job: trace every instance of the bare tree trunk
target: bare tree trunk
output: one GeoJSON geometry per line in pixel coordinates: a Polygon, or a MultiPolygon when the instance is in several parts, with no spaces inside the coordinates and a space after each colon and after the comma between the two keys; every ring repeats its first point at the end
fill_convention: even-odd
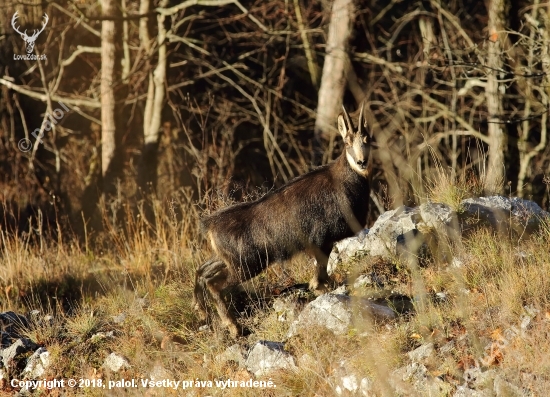
{"type": "MultiPolygon", "coordinates": [[[[138,186],[142,194],[154,193],[156,189],[157,181],[158,149],[163,107],[165,96],[166,70],[166,30],[164,26],[165,15],[159,14],[157,17],[157,22],[158,32],[157,36],[158,48],[158,61],[154,71],[149,73],[149,82],[144,117],[143,129],[144,133],[144,145],[142,150],[142,154],[138,170],[138,186]]],[[[150,37],[148,29],[147,20],[143,19],[140,23],[140,37],[143,47],[149,58],[152,56],[151,52],[150,37]]],[[[144,14],[148,12],[150,8],[150,0],[142,0],[140,6],[140,12],[144,14]]],[[[160,6],[166,6],[163,1],[160,6]]]]}
{"type": "Polygon", "coordinates": [[[316,165],[329,159],[323,158],[322,147],[322,142],[336,132],[335,125],[336,119],[341,109],[344,90],[346,83],[346,62],[349,62],[347,52],[354,14],[354,7],[353,0],[335,0],[332,7],[331,16],[326,47],[326,52],[318,98],[317,116],[314,131],[313,161],[316,165]]]}
{"type": "MultiPolygon", "coordinates": [[[[549,52],[550,44],[550,35],[548,31],[550,27],[550,5],[548,15],[544,20],[543,30],[537,24],[537,17],[539,13],[540,4],[539,0],[535,0],[532,6],[530,18],[528,20],[530,24],[529,46],[526,61],[528,73],[533,73],[533,66],[535,63],[535,48],[541,44],[541,51],[542,67],[545,74],[544,80],[546,80],[546,90],[540,90],[538,94],[534,93],[536,89],[532,79],[526,79],[525,89],[525,102],[523,120],[518,141],[519,157],[519,166],[517,190],[517,196],[522,197],[529,196],[532,191],[532,184],[524,183],[532,169],[531,160],[546,148],[547,142],[548,128],[547,121],[548,113],[543,111],[541,117],[541,121],[540,142],[534,147],[531,146],[533,132],[530,118],[534,109],[536,113],[541,110],[532,108],[534,104],[533,98],[540,94],[540,102],[547,110],[550,96],[550,56],[549,52]],[[541,35],[542,43],[536,41],[537,35],[541,35]]],[[[525,70],[518,70],[518,75],[525,70]]]]}
{"type": "Polygon", "coordinates": [[[501,192],[505,176],[505,166],[504,162],[506,147],[506,136],[500,123],[500,117],[503,111],[502,96],[501,88],[505,86],[500,86],[498,81],[500,73],[503,67],[501,37],[505,24],[505,0],[489,0],[487,5],[488,9],[488,31],[489,35],[488,46],[487,66],[489,67],[486,86],[486,96],[488,115],[488,135],[489,141],[487,175],[487,188],[496,193],[501,192]]]}
{"type": "MultiPolygon", "coordinates": [[[[101,96],[101,120],[102,124],[101,145],[101,162],[102,192],[105,193],[113,187],[114,178],[113,160],[115,156],[116,146],[116,124],[117,112],[115,86],[120,78],[120,64],[116,49],[117,47],[117,36],[116,21],[110,20],[102,20],[101,41],[101,82],[100,86],[101,96]]],[[[115,0],[101,0],[103,17],[115,17],[120,16],[120,4],[115,0]]]]}

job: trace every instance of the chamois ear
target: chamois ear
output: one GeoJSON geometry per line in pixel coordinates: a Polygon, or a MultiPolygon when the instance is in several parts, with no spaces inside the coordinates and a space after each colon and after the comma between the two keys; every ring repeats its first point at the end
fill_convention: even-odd
{"type": "Polygon", "coordinates": [[[344,106],[342,104],[342,108],[343,112],[338,116],[338,129],[344,141],[344,142],[348,143],[350,136],[354,133],[353,129],[353,125],[350,118],[348,113],[344,106]]]}
{"type": "Polygon", "coordinates": [[[343,114],[340,114],[338,117],[338,130],[344,141],[345,141],[348,133],[349,129],[344,118],[343,114]]]}

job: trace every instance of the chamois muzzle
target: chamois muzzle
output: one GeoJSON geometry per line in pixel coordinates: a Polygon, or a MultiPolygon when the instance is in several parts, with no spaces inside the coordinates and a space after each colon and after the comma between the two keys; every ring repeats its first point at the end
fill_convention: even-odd
{"type": "Polygon", "coordinates": [[[359,160],[358,159],[357,164],[361,169],[366,169],[368,165],[368,161],[365,160],[361,161],[363,160],[359,160]]]}

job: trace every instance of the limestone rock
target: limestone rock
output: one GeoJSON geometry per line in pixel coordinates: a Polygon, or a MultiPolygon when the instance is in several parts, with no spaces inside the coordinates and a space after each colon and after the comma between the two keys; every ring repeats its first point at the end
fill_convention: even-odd
{"type": "Polygon", "coordinates": [[[17,365],[17,357],[20,355],[25,354],[32,351],[35,351],[38,347],[34,342],[29,339],[25,338],[20,338],[14,343],[10,346],[2,351],[2,361],[5,368],[10,369],[17,365]]]}
{"type": "Polygon", "coordinates": [[[117,372],[123,369],[129,368],[131,366],[130,365],[127,359],[120,355],[114,352],[112,352],[105,360],[103,366],[108,369],[114,372],[117,372]]]}
{"type": "Polygon", "coordinates": [[[474,228],[479,225],[489,226],[500,232],[505,232],[510,228],[520,234],[527,233],[531,233],[536,230],[542,219],[547,219],[550,215],[549,213],[543,210],[534,202],[516,197],[512,198],[501,196],[491,196],[489,197],[482,197],[463,200],[462,204],[464,211],[459,215],[460,221],[464,230],[474,228]]]}
{"type": "Polygon", "coordinates": [[[364,396],[366,397],[374,395],[372,391],[372,381],[367,377],[359,375],[356,370],[349,365],[346,361],[341,361],[339,366],[334,370],[331,376],[331,383],[333,386],[334,390],[338,396],[364,396]]]}
{"type": "Polygon", "coordinates": [[[432,343],[427,343],[422,345],[414,350],[407,353],[407,354],[411,361],[415,362],[419,362],[423,361],[433,355],[435,350],[434,349],[434,344],[432,343]]]}
{"type": "Polygon", "coordinates": [[[224,352],[216,356],[216,361],[221,362],[219,363],[224,363],[232,361],[238,364],[239,367],[244,367],[245,363],[245,357],[244,359],[242,348],[237,344],[233,344],[227,348],[224,352]]]}
{"type": "Polygon", "coordinates": [[[536,231],[543,219],[550,219],[550,213],[543,210],[534,202],[518,198],[510,198],[502,196],[491,196],[465,199],[461,202],[459,212],[453,211],[448,205],[439,203],[427,203],[415,208],[403,206],[391,211],[387,211],[378,218],[372,228],[363,230],[356,236],[337,242],[329,257],[328,268],[329,275],[333,273],[338,265],[363,255],[378,256],[391,260],[398,258],[406,260],[438,255],[441,259],[460,267],[464,262],[458,258],[454,260],[447,245],[458,242],[463,233],[470,233],[481,226],[491,227],[497,232],[515,231],[519,235],[528,234],[536,231]]]}
{"type": "Polygon", "coordinates": [[[41,347],[35,351],[32,356],[28,358],[26,367],[24,368],[23,373],[24,377],[27,378],[34,379],[42,377],[46,370],[50,364],[50,354],[45,348],[41,347]]]}
{"type": "Polygon", "coordinates": [[[328,293],[320,296],[308,304],[291,325],[289,330],[288,337],[291,337],[312,326],[321,326],[330,330],[335,334],[340,335],[345,333],[352,325],[354,311],[361,316],[370,316],[381,319],[394,319],[398,316],[391,308],[364,298],[353,298],[346,295],[328,293]]]}
{"type": "Polygon", "coordinates": [[[246,368],[256,376],[261,376],[274,370],[284,369],[287,370],[293,370],[297,369],[294,359],[289,353],[284,350],[284,344],[279,342],[263,341],[258,341],[252,348],[249,353],[245,364],[246,368]]]}

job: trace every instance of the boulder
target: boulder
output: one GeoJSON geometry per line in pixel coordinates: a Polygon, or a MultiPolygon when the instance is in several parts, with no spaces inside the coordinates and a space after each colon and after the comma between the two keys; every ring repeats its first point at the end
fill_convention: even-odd
{"type": "Polygon", "coordinates": [[[296,370],[297,368],[293,357],[289,353],[284,350],[284,344],[279,342],[265,341],[258,341],[252,348],[249,353],[245,364],[246,368],[256,376],[261,376],[274,370],[278,370],[282,369],[287,370],[296,370]]]}
{"type": "Polygon", "coordinates": [[[471,198],[463,200],[461,207],[463,210],[458,214],[463,231],[467,232],[480,226],[488,226],[492,228],[496,231],[505,233],[510,229],[521,235],[525,233],[531,233],[535,231],[543,220],[550,217],[549,213],[541,209],[539,205],[532,201],[515,197],[511,198],[500,196],[471,198]]]}
{"type": "Polygon", "coordinates": [[[457,213],[445,204],[429,202],[415,208],[403,206],[381,215],[370,229],[365,229],[355,236],[336,243],[329,257],[327,270],[331,275],[339,264],[367,254],[372,257],[378,256],[391,260],[398,258],[406,260],[436,255],[450,263],[454,262],[447,245],[459,243],[461,235],[468,234],[482,226],[489,227],[500,233],[512,230],[519,235],[529,234],[537,230],[543,220],[550,220],[550,213],[543,210],[534,202],[518,198],[510,198],[502,196],[490,196],[462,200],[457,213]]]}
{"type": "Polygon", "coordinates": [[[2,361],[5,368],[10,369],[16,367],[18,363],[19,356],[23,355],[32,351],[34,351],[39,347],[33,341],[27,338],[20,338],[13,344],[2,351],[2,361]]]}
{"type": "Polygon", "coordinates": [[[327,328],[335,334],[340,335],[345,334],[352,325],[354,314],[358,314],[361,317],[371,317],[388,320],[397,318],[397,315],[390,307],[377,303],[365,298],[353,298],[347,295],[330,293],[320,296],[308,304],[291,325],[288,334],[288,338],[296,335],[312,326],[321,326],[327,328]]]}

